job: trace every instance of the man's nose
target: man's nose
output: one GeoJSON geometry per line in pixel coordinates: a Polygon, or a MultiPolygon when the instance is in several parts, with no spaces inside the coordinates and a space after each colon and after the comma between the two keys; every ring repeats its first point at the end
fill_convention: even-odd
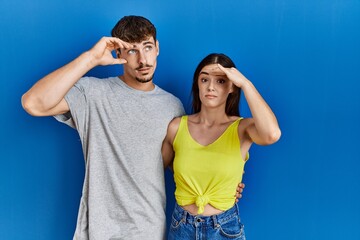
{"type": "Polygon", "coordinates": [[[145,54],[141,51],[139,51],[138,59],[138,63],[141,64],[145,64],[146,62],[146,58],[145,54]]]}

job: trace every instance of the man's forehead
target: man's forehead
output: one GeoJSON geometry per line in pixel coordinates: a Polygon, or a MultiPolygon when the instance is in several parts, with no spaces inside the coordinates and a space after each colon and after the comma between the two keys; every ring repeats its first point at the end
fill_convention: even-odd
{"type": "Polygon", "coordinates": [[[148,44],[154,44],[155,46],[155,42],[153,37],[152,36],[140,42],[129,43],[131,44],[133,48],[138,48],[148,44]]]}

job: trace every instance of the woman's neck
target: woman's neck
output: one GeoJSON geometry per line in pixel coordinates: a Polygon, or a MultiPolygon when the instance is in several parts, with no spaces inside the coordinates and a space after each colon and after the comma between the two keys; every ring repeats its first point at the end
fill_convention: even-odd
{"type": "Polygon", "coordinates": [[[230,117],[224,112],[226,111],[219,111],[214,109],[212,110],[206,109],[202,109],[197,115],[197,117],[196,117],[199,123],[200,123],[211,126],[211,125],[222,124],[222,123],[230,121],[230,117]]]}

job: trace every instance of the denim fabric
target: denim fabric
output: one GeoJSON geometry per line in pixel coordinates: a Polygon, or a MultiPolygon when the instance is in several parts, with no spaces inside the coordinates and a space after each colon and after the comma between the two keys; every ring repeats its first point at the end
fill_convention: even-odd
{"type": "Polygon", "coordinates": [[[237,203],[230,209],[220,214],[211,216],[192,215],[183,209],[177,204],[175,204],[170,227],[169,231],[168,240],[211,240],[232,239],[245,240],[244,226],[241,222],[238,207],[237,203]]]}

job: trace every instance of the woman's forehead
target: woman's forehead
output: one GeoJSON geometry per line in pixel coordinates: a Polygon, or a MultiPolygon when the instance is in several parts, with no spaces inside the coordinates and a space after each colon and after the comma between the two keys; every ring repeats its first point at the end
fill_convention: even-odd
{"type": "Polygon", "coordinates": [[[224,76],[225,74],[218,66],[217,64],[212,64],[208,65],[202,68],[201,72],[199,73],[202,74],[218,76],[224,76]]]}

